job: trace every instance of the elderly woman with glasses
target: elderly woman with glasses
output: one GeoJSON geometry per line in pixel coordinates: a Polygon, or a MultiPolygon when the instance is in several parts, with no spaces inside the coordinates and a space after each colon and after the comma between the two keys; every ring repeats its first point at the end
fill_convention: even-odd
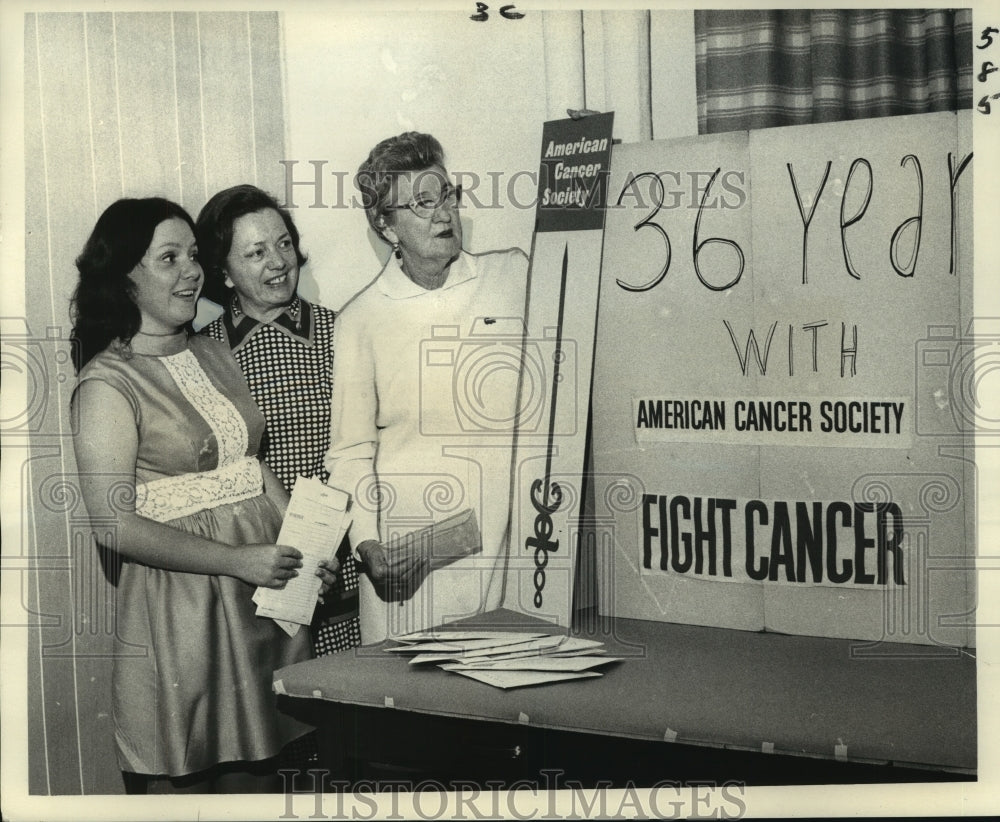
{"type": "Polygon", "coordinates": [[[331,483],[354,496],[351,545],[364,570],[360,585],[361,637],[366,644],[499,607],[507,549],[511,456],[528,260],[519,248],[474,255],[462,249],[461,190],[449,181],[441,145],[432,135],[410,132],[384,140],[374,147],[356,175],[369,225],[393,250],[379,276],[343,309],[336,326],[330,449],[325,460],[331,483]],[[482,549],[431,571],[428,553],[434,550],[402,552],[386,546],[396,537],[437,522],[470,508],[476,513],[482,549]]]}

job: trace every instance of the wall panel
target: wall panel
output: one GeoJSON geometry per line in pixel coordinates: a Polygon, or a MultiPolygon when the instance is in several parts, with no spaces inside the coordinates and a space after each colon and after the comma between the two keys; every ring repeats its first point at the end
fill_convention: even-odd
{"type": "Polygon", "coordinates": [[[276,161],[284,156],[283,94],[279,60],[280,27],[277,13],[31,13],[24,16],[26,317],[5,318],[5,340],[35,354],[31,387],[39,391],[29,423],[31,455],[18,489],[26,514],[21,546],[23,562],[33,568],[20,592],[28,635],[29,791],[33,794],[110,794],[124,790],[115,761],[110,707],[111,650],[115,628],[114,591],[102,572],[79,495],[71,438],[74,426],[68,407],[74,379],[68,355],[69,301],[76,283],[75,261],[98,215],[119,196],[164,196],[181,202],[194,216],[216,188],[261,179],[260,168],[282,169],[276,161]]]}

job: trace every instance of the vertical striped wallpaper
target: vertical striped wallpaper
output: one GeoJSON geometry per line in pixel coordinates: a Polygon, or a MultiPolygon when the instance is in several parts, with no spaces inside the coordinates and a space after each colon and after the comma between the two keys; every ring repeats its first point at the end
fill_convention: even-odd
{"type": "Polygon", "coordinates": [[[25,185],[27,325],[47,356],[48,370],[35,381],[45,395],[20,492],[28,523],[21,554],[38,571],[27,575],[22,597],[29,629],[29,791],[33,794],[110,794],[124,792],[115,759],[110,711],[110,654],[114,625],[113,590],[103,576],[76,483],[68,408],[74,378],[66,359],[70,297],[76,281],[74,261],[101,211],[119,197],[160,195],[178,201],[194,215],[215,190],[248,181],[281,195],[283,188],[284,129],[280,23],[278,13],[38,13],[25,15],[25,185]]]}

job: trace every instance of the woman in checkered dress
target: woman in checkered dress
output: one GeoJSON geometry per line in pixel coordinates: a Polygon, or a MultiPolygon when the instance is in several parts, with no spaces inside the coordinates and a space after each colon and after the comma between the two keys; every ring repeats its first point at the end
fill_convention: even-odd
{"type": "MultiPolygon", "coordinates": [[[[307,262],[299,247],[299,235],[290,215],[267,193],[251,185],[241,185],[218,192],[205,205],[196,221],[199,252],[206,278],[205,295],[224,306],[224,313],[201,332],[228,344],[267,423],[266,463],[290,493],[298,476],[328,478],[322,462],[329,442],[332,381],[334,311],[309,303],[296,294],[300,268],[307,262]]],[[[318,609],[312,628],[314,653],[320,656],[354,647],[360,642],[357,614],[357,573],[346,545],[338,553],[342,570],[337,582],[318,609]]]]}

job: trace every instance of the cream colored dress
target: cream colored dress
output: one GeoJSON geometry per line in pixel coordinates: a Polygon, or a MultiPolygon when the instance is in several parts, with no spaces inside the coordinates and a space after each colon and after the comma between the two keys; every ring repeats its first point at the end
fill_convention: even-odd
{"type": "MultiPolygon", "coordinates": [[[[117,588],[117,629],[113,675],[113,714],[120,769],[137,773],[182,776],[228,761],[256,761],[276,755],[286,743],[311,729],[278,711],[272,687],[273,670],[310,657],[307,631],[290,638],[271,620],[254,616],[253,586],[235,578],[164,570],[125,560],[117,588]]],[[[180,530],[232,545],[236,552],[245,544],[274,542],[280,527],[281,513],[264,493],[257,450],[265,424],[227,347],[216,341],[195,335],[182,353],[163,357],[133,354],[129,358],[109,347],[84,367],[79,381],[102,380],[123,395],[132,408],[138,435],[136,512],[180,530]]]]}
{"type": "Polygon", "coordinates": [[[482,536],[482,551],[433,572],[411,599],[402,604],[384,602],[364,574],[359,587],[362,644],[371,644],[390,636],[427,628],[498,607],[502,599],[507,549],[512,438],[528,261],[521,249],[479,255],[460,253],[441,288],[429,292],[411,281],[392,258],[378,278],[339,313],[336,327],[330,448],[326,460],[331,485],[352,494],[354,519],[349,535],[354,548],[367,539],[389,540],[469,508],[475,509],[482,536]]]}

